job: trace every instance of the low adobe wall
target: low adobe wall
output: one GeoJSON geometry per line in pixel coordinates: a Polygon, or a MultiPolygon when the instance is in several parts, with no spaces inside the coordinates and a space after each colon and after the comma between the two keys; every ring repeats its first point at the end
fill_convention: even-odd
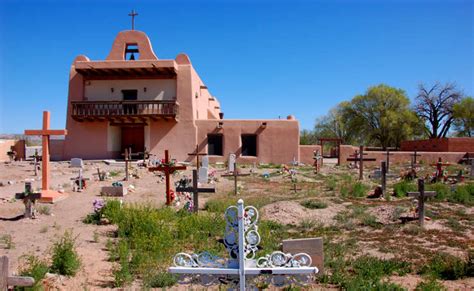
{"type": "Polygon", "coordinates": [[[64,140],[50,140],[50,160],[55,161],[60,161],[64,160],[64,140]]]}
{"type": "MultiPolygon", "coordinates": [[[[443,162],[455,163],[459,163],[466,153],[464,152],[417,152],[420,156],[417,157],[417,161],[419,161],[425,164],[429,164],[437,162],[440,157],[443,162]]],[[[397,151],[395,152],[391,152],[390,159],[390,164],[410,164],[412,159],[413,151],[397,151]]],[[[365,161],[364,163],[368,165],[380,165],[380,161],[385,161],[386,159],[385,151],[364,151],[364,157],[369,158],[376,158],[376,161],[365,161]]],[[[360,148],[350,145],[341,145],[341,165],[352,163],[346,160],[360,148]]]]}
{"type": "Polygon", "coordinates": [[[445,138],[433,139],[421,140],[403,141],[401,144],[401,151],[411,151],[418,150],[416,151],[437,152],[474,152],[474,138],[465,137],[463,138],[445,138]]]}
{"type": "Polygon", "coordinates": [[[322,154],[320,145],[300,145],[299,148],[299,153],[300,159],[299,157],[299,162],[308,165],[312,165],[314,162],[313,158],[314,154],[314,151],[320,150],[320,154],[322,154]]]}
{"type": "Polygon", "coordinates": [[[0,140],[0,161],[8,161],[10,160],[8,155],[7,154],[11,149],[15,150],[17,154],[16,156],[16,160],[24,160],[25,158],[25,142],[24,140],[4,139],[5,140],[0,140]]]}

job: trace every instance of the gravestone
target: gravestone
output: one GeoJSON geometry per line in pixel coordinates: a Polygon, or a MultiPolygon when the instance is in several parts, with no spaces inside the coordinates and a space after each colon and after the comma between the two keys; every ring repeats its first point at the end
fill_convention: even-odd
{"type": "Polygon", "coordinates": [[[235,154],[231,154],[229,155],[228,164],[228,170],[227,170],[229,173],[234,172],[235,168],[236,159],[236,155],[235,154]]]}
{"type": "Polygon", "coordinates": [[[234,195],[237,195],[238,189],[238,185],[237,181],[239,176],[247,176],[251,175],[249,173],[245,174],[241,173],[238,172],[237,164],[235,162],[233,167],[234,171],[232,173],[220,175],[223,177],[230,177],[230,176],[234,177],[234,195]]]}
{"type": "Polygon", "coordinates": [[[410,197],[416,197],[414,198],[418,200],[418,216],[419,224],[422,228],[424,226],[425,214],[425,210],[424,206],[426,197],[427,198],[436,196],[436,192],[434,191],[425,191],[424,188],[425,184],[424,183],[424,179],[419,179],[418,182],[418,192],[409,192],[406,194],[410,197]]]}
{"type": "Polygon", "coordinates": [[[376,161],[376,159],[374,158],[366,158],[363,156],[368,154],[364,153],[364,148],[365,147],[361,146],[359,147],[359,151],[356,150],[356,151],[352,158],[347,158],[347,161],[351,161],[358,162],[359,164],[359,180],[363,180],[363,177],[364,161],[376,161]]]}
{"type": "Polygon", "coordinates": [[[471,162],[470,175],[471,178],[474,178],[474,160],[469,161],[471,162]]]}
{"type": "Polygon", "coordinates": [[[202,184],[207,184],[208,182],[208,168],[206,167],[202,167],[200,168],[199,169],[199,177],[198,182],[202,184]]]}
{"type": "Polygon", "coordinates": [[[323,238],[304,238],[302,239],[293,239],[283,240],[282,249],[284,253],[290,253],[294,254],[299,253],[306,253],[311,257],[312,261],[312,266],[318,267],[319,273],[317,274],[322,275],[324,272],[324,261],[323,238]]]}
{"type": "Polygon", "coordinates": [[[22,199],[24,203],[25,207],[25,211],[24,216],[26,218],[35,218],[35,214],[36,212],[35,208],[36,200],[40,199],[41,197],[41,193],[33,193],[31,182],[25,182],[25,189],[23,193],[19,193],[15,194],[15,199],[22,199]]]}
{"type": "Polygon", "coordinates": [[[191,187],[184,187],[180,186],[176,188],[177,193],[178,192],[188,192],[193,193],[193,212],[197,212],[198,211],[199,203],[199,194],[200,192],[205,193],[215,193],[215,189],[213,188],[199,188],[198,185],[198,178],[197,171],[193,169],[193,186],[191,187]]]}
{"type": "Polygon", "coordinates": [[[102,196],[119,197],[123,197],[128,194],[128,190],[125,186],[121,185],[117,186],[104,186],[101,188],[101,192],[100,192],[102,196]]]}
{"type": "Polygon", "coordinates": [[[205,168],[209,168],[209,157],[210,156],[206,155],[202,157],[201,166],[201,167],[205,168]]]}
{"type": "Polygon", "coordinates": [[[84,166],[83,160],[80,158],[72,158],[70,162],[70,167],[75,168],[83,168],[84,166]]]}

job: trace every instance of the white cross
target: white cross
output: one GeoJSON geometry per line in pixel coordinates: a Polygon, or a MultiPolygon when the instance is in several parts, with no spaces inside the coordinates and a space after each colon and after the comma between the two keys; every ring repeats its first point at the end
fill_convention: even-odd
{"type": "Polygon", "coordinates": [[[260,275],[270,275],[271,283],[279,286],[293,283],[299,279],[304,279],[295,276],[286,282],[288,275],[306,275],[306,279],[319,272],[318,267],[311,267],[312,262],[310,257],[307,253],[287,254],[277,251],[265,256],[255,259],[255,254],[257,250],[257,246],[260,242],[260,237],[257,226],[258,216],[258,212],[256,208],[252,206],[244,207],[243,199],[239,199],[237,206],[230,206],[225,212],[225,218],[227,223],[224,243],[232,259],[228,260],[216,257],[206,252],[196,254],[178,253],[174,258],[175,267],[168,268],[170,273],[189,275],[186,277],[199,277],[204,285],[208,285],[216,282],[221,283],[227,278],[228,282],[237,284],[238,281],[239,290],[246,291],[246,279],[253,278],[260,275]]]}

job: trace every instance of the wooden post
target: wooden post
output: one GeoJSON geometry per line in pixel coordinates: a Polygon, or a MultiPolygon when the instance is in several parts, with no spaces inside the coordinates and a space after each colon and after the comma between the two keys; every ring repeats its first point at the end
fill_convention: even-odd
{"type": "Polygon", "coordinates": [[[176,192],[192,192],[193,194],[193,212],[198,212],[199,200],[199,193],[215,193],[215,188],[199,188],[198,185],[198,173],[196,169],[194,169],[193,172],[193,186],[191,187],[180,187],[176,188],[176,192]]]}
{"type": "Polygon", "coordinates": [[[358,156],[356,152],[355,156],[354,154],[354,158],[348,158],[347,161],[352,161],[359,162],[359,180],[363,180],[363,161],[376,161],[376,159],[374,158],[365,158],[362,156],[366,155],[363,151],[363,146],[360,146],[358,156]]]}
{"type": "Polygon", "coordinates": [[[237,164],[238,163],[234,162],[234,170],[232,174],[225,174],[221,176],[226,177],[234,176],[234,195],[237,195],[237,178],[240,176],[248,176],[251,174],[244,174],[238,173],[237,164]]]}
{"type": "Polygon", "coordinates": [[[199,157],[200,156],[204,156],[208,154],[204,153],[199,153],[199,145],[196,145],[196,148],[195,153],[188,153],[189,156],[196,156],[196,167],[198,170],[200,166],[199,157]]]}
{"type": "Polygon", "coordinates": [[[386,194],[386,176],[387,172],[386,163],[387,162],[383,161],[381,163],[381,182],[382,192],[385,197],[386,194]]]}
{"type": "Polygon", "coordinates": [[[386,155],[386,172],[389,173],[390,163],[390,156],[394,154],[390,153],[390,151],[387,147],[386,152],[384,155],[386,155]]]}
{"type": "Polygon", "coordinates": [[[407,192],[408,196],[413,197],[415,197],[418,201],[418,216],[419,224],[422,228],[424,225],[425,215],[424,206],[425,202],[425,198],[429,197],[433,197],[436,196],[436,192],[432,191],[425,191],[424,188],[424,179],[418,179],[418,192],[407,192]]]}
{"type": "Polygon", "coordinates": [[[35,282],[34,278],[30,277],[16,276],[9,276],[9,260],[7,256],[4,256],[0,257],[0,291],[2,291],[9,290],[9,286],[14,287],[16,286],[21,287],[29,287],[34,286],[35,282]]]}

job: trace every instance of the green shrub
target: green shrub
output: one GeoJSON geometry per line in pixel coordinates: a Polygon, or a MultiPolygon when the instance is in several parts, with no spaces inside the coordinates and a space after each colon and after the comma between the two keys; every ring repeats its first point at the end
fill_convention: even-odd
{"type": "Polygon", "coordinates": [[[459,185],[457,186],[455,191],[451,193],[452,194],[448,197],[448,201],[456,203],[459,203],[470,206],[474,205],[474,184],[471,183],[463,185],[459,185]]]}
{"type": "Polygon", "coordinates": [[[426,274],[431,276],[435,278],[446,280],[456,280],[467,276],[468,272],[468,263],[461,259],[455,256],[445,253],[437,253],[421,270],[421,274],[426,274]]]}
{"type": "Polygon", "coordinates": [[[403,197],[407,196],[407,192],[412,192],[417,191],[417,186],[414,182],[406,181],[401,181],[393,185],[394,195],[398,197],[403,197]]]}
{"type": "Polygon", "coordinates": [[[322,209],[327,208],[328,205],[325,203],[321,201],[315,200],[305,200],[300,203],[302,206],[311,209],[322,209]]]}
{"type": "Polygon", "coordinates": [[[144,282],[146,286],[153,288],[159,288],[168,287],[172,286],[177,283],[178,279],[178,276],[174,274],[171,274],[165,271],[161,272],[159,272],[150,277],[145,279],[144,282]]]}
{"type": "Polygon", "coordinates": [[[326,186],[329,191],[333,191],[336,190],[337,185],[337,181],[333,176],[329,176],[326,180],[326,186]]]}
{"type": "Polygon", "coordinates": [[[53,245],[52,254],[52,260],[51,271],[58,274],[70,276],[74,276],[80,268],[81,264],[79,256],[76,251],[75,246],[75,239],[73,236],[71,231],[66,231],[63,236],[58,239],[53,245]]]}
{"type": "Polygon", "coordinates": [[[34,255],[25,255],[20,258],[19,276],[26,276],[31,277],[35,279],[35,284],[30,287],[15,287],[15,290],[23,290],[27,291],[32,290],[42,290],[42,284],[41,282],[44,278],[46,274],[49,270],[48,263],[34,255]]]}
{"type": "Polygon", "coordinates": [[[415,289],[415,291],[440,291],[447,290],[444,286],[434,279],[430,279],[426,281],[420,281],[422,282],[418,283],[415,289]]]}
{"type": "Polygon", "coordinates": [[[356,274],[365,278],[380,278],[384,276],[393,274],[395,273],[402,276],[410,272],[410,267],[409,263],[403,261],[392,259],[388,260],[384,260],[369,256],[362,256],[353,261],[353,269],[356,274]]]}
{"type": "Polygon", "coordinates": [[[450,194],[451,194],[451,190],[449,186],[445,184],[441,183],[436,183],[432,184],[427,184],[425,188],[426,191],[435,191],[436,193],[436,195],[433,199],[437,201],[445,201],[450,194]]]}

